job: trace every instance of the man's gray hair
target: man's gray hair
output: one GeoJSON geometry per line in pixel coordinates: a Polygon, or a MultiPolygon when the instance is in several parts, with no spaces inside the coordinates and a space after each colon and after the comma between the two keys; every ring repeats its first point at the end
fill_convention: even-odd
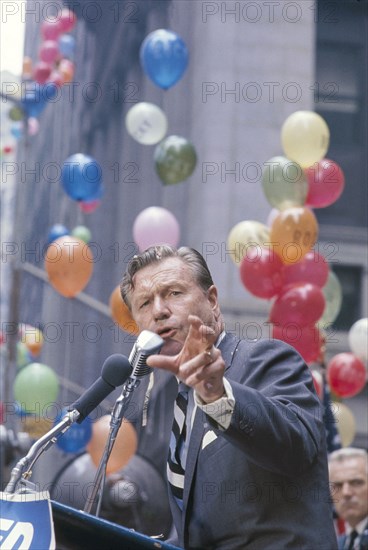
{"type": "Polygon", "coordinates": [[[368,468],[368,455],[366,450],[360,448],[352,447],[345,447],[347,448],[342,448],[332,452],[329,456],[328,459],[329,464],[338,462],[341,463],[352,458],[360,458],[364,459],[367,463],[367,470],[368,468]]]}
{"type": "Polygon", "coordinates": [[[130,293],[134,288],[134,284],[133,280],[134,276],[138,271],[147,266],[159,262],[168,258],[179,258],[185,264],[191,268],[194,277],[198,285],[206,292],[214,283],[206,262],[201,254],[194,249],[187,247],[181,247],[178,249],[168,245],[158,245],[148,248],[143,252],[133,257],[128,264],[120,285],[121,296],[125,303],[130,309],[131,305],[130,300],[130,293]]]}

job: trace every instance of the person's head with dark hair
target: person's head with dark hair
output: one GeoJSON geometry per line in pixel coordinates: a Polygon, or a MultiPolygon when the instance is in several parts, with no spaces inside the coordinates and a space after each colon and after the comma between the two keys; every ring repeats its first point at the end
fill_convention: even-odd
{"type": "Polygon", "coordinates": [[[123,300],[129,308],[140,329],[147,329],[157,333],[165,340],[164,350],[166,354],[179,352],[189,330],[188,316],[194,315],[200,318],[204,324],[211,327],[218,335],[222,331],[223,325],[222,319],[217,298],[217,290],[213,283],[212,277],[204,259],[198,251],[188,247],[175,248],[168,245],[158,245],[149,248],[131,259],[123,276],[120,287],[123,300]]]}

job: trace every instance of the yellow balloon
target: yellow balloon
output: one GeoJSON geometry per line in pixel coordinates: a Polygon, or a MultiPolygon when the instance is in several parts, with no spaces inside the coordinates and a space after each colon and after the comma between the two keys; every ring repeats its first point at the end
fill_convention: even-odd
{"type": "Polygon", "coordinates": [[[284,123],[281,130],[281,139],[284,152],[288,158],[299,163],[304,169],[321,160],[325,155],[329,146],[330,132],[325,120],[319,115],[312,111],[296,111],[287,118],[284,123]]]}
{"type": "Polygon", "coordinates": [[[315,216],[311,210],[305,207],[293,207],[280,212],[273,221],[270,233],[270,241],[274,251],[279,255],[284,264],[291,264],[299,262],[314,245],[318,236],[318,224],[315,216]]]}
{"type": "Polygon", "coordinates": [[[232,228],[228,236],[227,247],[227,251],[234,262],[238,266],[246,254],[247,250],[247,247],[253,247],[257,245],[265,248],[270,241],[270,235],[269,228],[265,225],[256,221],[249,220],[240,222],[232,228]]]}
{"type": "Polygon", "coordinates": [[[341,439],[342,446],[345,447],[349,446],[353,441],[355,436],[356,430],[356,425],[355,418],[350,408],[346,405],[342,403],[332,402],[332,408],[333,414],[336,420],[336,426],[341,439]]]}

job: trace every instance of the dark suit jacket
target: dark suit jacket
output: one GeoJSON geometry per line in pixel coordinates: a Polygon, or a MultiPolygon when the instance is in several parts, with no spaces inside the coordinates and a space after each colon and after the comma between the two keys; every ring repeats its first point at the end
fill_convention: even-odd
{"type": "MultiPolygon", "coordinates": [[[[189,549],[233,550],[237,549],[258,550],[333,550],[337,548],[330,501],[324,427],[321,404],[314,390],[312,378],[307,366],[293,348],[277,340],[266,340],[254,342],[240,340],[228,333],[219,346],[226,364],[225,376],[231,384],[236,403],[230,427],[222,432],[202,410],[197,410],[191,434],[187,460],[184,493],[184,513],[180,512],[174,500],[170,502],[179,540],[170,542],[189,549]]],[[[166,373],[154,371],[162,391],[153,388],[149,402],[146,427],[140,429],[140,452],[149,459],[151,454],[159,469],[166,460],[176,384],[172,384],[166,373]],[[157,441],[159,432],[163,434],[160,446],[157,441]]],[[[137,401],[143,398],[137,394],[137,401]]]]}
{"type": "MultiPolygon", "coordinates": [[[[358,546],[359,550],[368,550],[368,523],[367,523],[363,532],[360,536],[359,539],[359,544],[358,546]]],[[[345,534],[344,535],[340,535],[338,538],[338,549],[340,550],[344,550],[346,549],[349,543],[345,534]]]]}

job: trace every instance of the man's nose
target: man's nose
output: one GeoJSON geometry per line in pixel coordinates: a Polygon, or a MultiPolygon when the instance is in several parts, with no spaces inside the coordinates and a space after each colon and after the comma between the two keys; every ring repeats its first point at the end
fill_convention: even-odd
{"type": "Polygon", "coordinates": [[[169,317],[170,313],[166,300],[159,296],[154,297],[153,306],[153,315],[156,321],[157,320],[164,319],[169,317]]]}
{"type": "Polygon", "coordinates": [[[349,482],[344,482],[342,486],[342,493],[344,496],[348,496],[352,494],[352,490],[351,486],[349,482]]]}

